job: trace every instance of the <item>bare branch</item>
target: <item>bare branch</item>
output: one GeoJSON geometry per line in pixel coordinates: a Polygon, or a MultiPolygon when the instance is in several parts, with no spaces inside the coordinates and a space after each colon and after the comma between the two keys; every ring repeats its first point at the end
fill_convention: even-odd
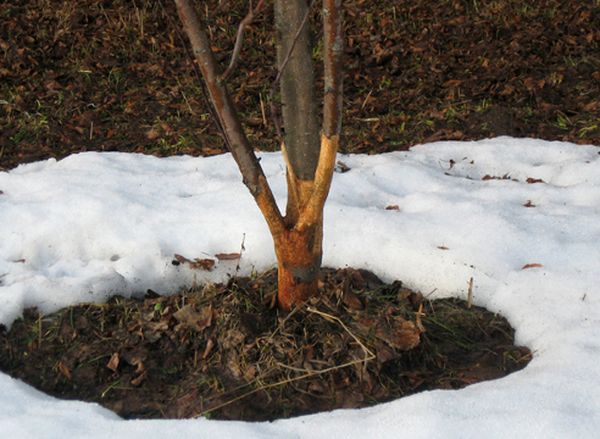
{"type": "Polygon", "coordinates": [[[175,0],[179,17],[188,36],[196,59],[211,99],[211,101],[225,134],[226,140],[231,153],[239,168],[245,184],[253,195],[271,230],[274,235],[281,233],[284,227],[282,217],[258,160],[246,137],[226,87],[219,79],[217,63],[212,52],[208,38],[202,29],[195,11],[188,0],[175,0]]]}
{"type": "Polygon", "coordinates": [[[264,4],[264,0],[259,0],[255,8],[252,7],[252,2],[250,2],[248,13],[240,23],[237,31],[235,43],[230,62],[226,70],[221,76],[220,80],[224,82],[228,79],[233,72],[238,63],[243,41],[243,35],[246,27],[250,25],[257,14],[261,11],[264,4]]]}

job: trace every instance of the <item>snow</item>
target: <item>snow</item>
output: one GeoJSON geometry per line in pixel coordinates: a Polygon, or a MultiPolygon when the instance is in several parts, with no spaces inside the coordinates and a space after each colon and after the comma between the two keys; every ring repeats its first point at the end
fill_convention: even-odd
{"type": "MultiPolygon", "coordinates": [[[[600,220],[600,148],[566,143],[504,137],[474,142],[441,142],[414,147],[411,151],[372,156],[352,155],[339,157],[351,170],[335,175],[325,214],[324,265],[370,269],[386,280],[399,279],[430,297],[465,296],[469,277],[474,277],[474,302],[507,317],[516,330],[516,342],[532,348],[535,357],[525,369],[501,379],[473,385],[458,391],[431,391],[361,410],[343,410],[268,423],[225,422],[202,419],[179,421],[125,421],[95,404],[54,399],[0,373],[0,431],[5,438],[168,438],[172,437],[265,438],[431,438],[595,437],[600,429],[600,220]],[[527,178],[544,182],[527,184],[527,178]],[[487,175],[506,179],[482,179],[487,175]],[[399,210],[386,210],[396,204],[399,210]]],[[[184,285],[221,280],[236,273],[236,262],[222,260],[210,274],[170,264],[175,253],[192,258],[239,251],[245,245],[239,275],[271,267],[275,259],[268,231],[229,154],[208,158],[177,157],[165,158],[119,153],[81,153],[59,161],[47,160],[0,173],[0,322],[8,326],[32,305],[47,313],[72,303],[103,300],[115,293],[129,295],[142,294],[149,288],[168,295],[184,285]]],[[[286,200],[284,169],[280,153],[263,153],[260,160],[282,206],[286,200]]]]}

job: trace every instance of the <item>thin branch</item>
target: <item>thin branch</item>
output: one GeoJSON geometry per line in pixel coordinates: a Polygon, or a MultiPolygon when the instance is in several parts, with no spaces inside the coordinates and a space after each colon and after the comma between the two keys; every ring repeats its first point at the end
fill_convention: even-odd
{"type": "Polygon", "coordinates": [[[275,79],[271,85],[269,96],[270,106],[270,111],[271,115],[279,141],[283,144],[284,140],[278,116],[278,110],[274,100],[274,96],[282,75],[290,59],[300,35],[308,20],[312,7],[316,0],[312,0],[309,5],[305,14],[294,36],[292,43],[289,48],[284,59],[278,69],[278,71],[275,79]]]}
{"type": "Polygon", "coordinates": [[[227,68],[220,78],[221,82],[226,82],[227,80],[233,72],[238,63],[243,42],[243,35],[246,27],[250,25],[257,14],[261,11],[264,4],[264,0],[259,0],[255,8],[252,7],[252,2],[250,2],[248,13],[240,23],[237,31],[235,43],[230,62],[227,68]]]}
{"type": "Polygon", "coordinates": [[[342,64],[343,49],[342,12],[342,0],[323,0],[324,51],[324,95],[323,118],[323,133],[328,137],[339,136],[341,130],[343,85],[342,64]]]}
{"type": "Polygon", "coordinates": [[[210,46],[209,39],[201,27],[199,20],[193,7],[188,0],[175,0],[177,11],[189,40],[219,122],[223,129],[229,149],[241,172],[244,183],[250,191],[264,216],[273,235],[275,236],[281,233],[284,227],[283,219],[263,171],[256,156],[247,139],[230,96],[224,84],[219,81],[218,66],[210,46]]]}

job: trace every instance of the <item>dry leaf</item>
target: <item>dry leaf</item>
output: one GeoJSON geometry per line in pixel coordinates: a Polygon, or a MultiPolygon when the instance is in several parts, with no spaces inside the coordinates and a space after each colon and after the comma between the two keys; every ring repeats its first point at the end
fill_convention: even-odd
{"type": "Polygon", "coordinates": [[[214,268],[215,264],[215,260],[209,258],[201,259],[197,258],[195,259],[189,263],[190,268],[195,269],[200,269],[206,271],[210,271],[214,268]]]}
{"type": "Polygon", "coordinates": [[[172,315],[172,316],[182,324],[197,331],[201,332],[206,328],[211,326],[212,322],[212,307],[209,305],[198,312],[190,305],[186,305],[172,315]]]}
{"type": "Polygon", "coordinates": [[[193,261],[183,256],[178,254],[174,254],[174,261],[172,261],[173,265],[188,264],[190,268],[195,269],[199,269],[207,271],[211,271],[215,265],[215,260],[208,258],[203,259],[199,258],[195,258],[193,261]]]}
{"type": "Polygon", "coordinates": [[[230,260],[239,260],[241,257],[241,253],[217,253],[219,254],[215,254],[215,256],[219,261],[230,260]]]}
{"type": "Polygon", "coordinates": [[[59,371],[67,380],[71,380],[72,377],[71,372],[68,366],[67,366],[61,361],[59,361],[57,365],[57,367],[59,371]]]}
{"type": "Polygon", "coordinates": [[[445,246],[437,246],[438,249],[443,250],[449,250],[449,248],[445,246]]]}
{"type": "Polygon", "coordinates": [[[542,179],[538,179],[529,177],[529,178],[526,179],[526,182],[529,184],[541,183],[545,183],[542,179]]]}
{"type": "Polygon", "coordinates": [[[143,382],[147,375],[147,371],[145,370],[138,375],[138,376],[134,378],[129,383],[135,387],[136,387],[140,386],[142,382],[143,382]]]}
{"type": "Polygon", "coordinates": [[[523,204],[523,206],[529,208],[535,207],[537,206],[530,201],[532,200],[527,200],[527,202],[523,204]]]}
{"type": "Polygon", "coordinates": [[[400,209],[398,205],[389,205],[387,206],[386,206],[385,210],[392,210],[399,211],[400,209]]]}
{"type": "Polygon", "coordinates": [[[390,323],[385,322],[377,327],[376,332],[377,337],[384,341],[393,348],[400,350],[408,350],[417,346],[420,342],[420,336],[421,332],[414,323],[399,316],[398,316],[391,319],[390,323]]]}
{"type": "Polygon", "coordinates": [[[114,372],[117,372],[120,361],[119,354],[117,353],[113,353],[110,358],[107,364],[106,363],[106,367],[114,372]]]}
{"type": "Polygon", "coordinates": [[[539,268],[543,267],[543,265],[539,263],[533,263],[529,264],[525,264],[522,268],[522,270],[526,269],[535,268],[539,268]]]}
{"type": "Polygon", "coordinates": [[[146,132],[146,138],[149,140],[154,140],[161,136],[158,130],[154,128],[152,128],[146,132]]]}

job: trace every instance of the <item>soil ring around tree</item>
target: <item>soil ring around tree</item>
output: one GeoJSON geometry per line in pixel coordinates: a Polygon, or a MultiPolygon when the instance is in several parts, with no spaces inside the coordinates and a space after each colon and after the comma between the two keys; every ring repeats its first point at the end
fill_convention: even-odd
{"type": "Polygon", "coordinates": [[[253,277],[232,279],[226,284],[207,285],[166,297],[149,290],[143,299],[111,298],[108,303],[78,305],[44,316],[31,309],[8,330],[0,326],[0,370],[58,398],[96,402],[127,419],[204,417],[230,420],[265,421],[337,409],[365,407],[430,389],[458,389],[473,383],[498,378],[523,368],[531,359],[530,349],[514,345],[514,331],[503,317],[457,299],[430,300],[396,282],[386,285],[369,271],[350,269],[322,270],[321,296],[285,315],[275,307],[276,274],[274,270],[253,277]]]}

